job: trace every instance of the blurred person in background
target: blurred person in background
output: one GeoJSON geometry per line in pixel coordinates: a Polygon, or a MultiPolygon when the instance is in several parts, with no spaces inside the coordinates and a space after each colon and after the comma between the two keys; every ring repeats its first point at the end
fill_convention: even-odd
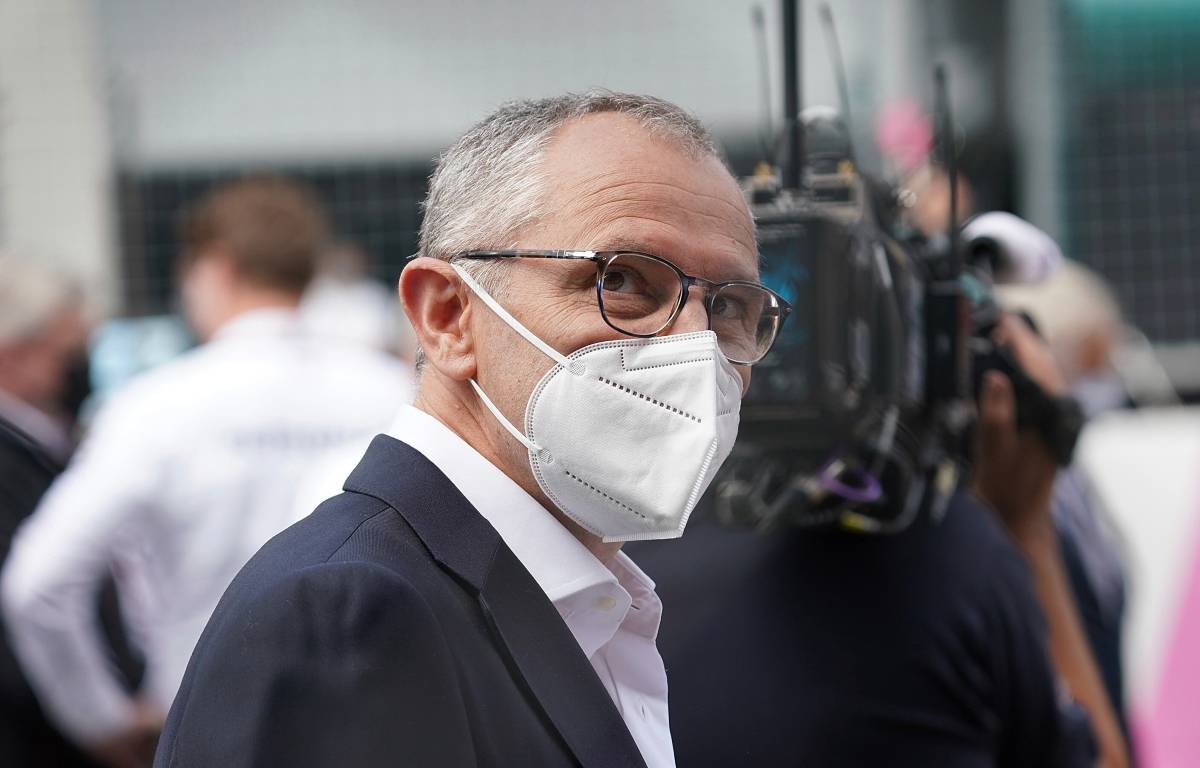
{"type": "Polygon", "coordinates": [[[301,303],[301,312],[313,333],[336,342],[354,344],[396,355],[410,364],[415,362],[415,341],[411,327],[393,293],[368,275],[368,257],[361,247],[349,242],[339,242],[325,249],[318,263],[318,270],[301,303]]]}
{"type": "MultiPolygon", "coordinates": [[[[87,344],[90,322],[82,306],[80,292],[64,278],[11,256],[0,255],[0,563],[6,561],[16,529],[32,512],[50,484],[63,470],[74,448],[75,418],[87,391],[87,344]]],[[[62,767],[94,765],[46,720],[8,642],[7,632],[0,631],[0,763],[7,766],[62,767]]],[[[106,624],[117,618],[114,613],[105,612],[106,624]]],[[[96,599],[90,600],[90,610],[96,611],[96,599]]]]}
{"type": "MultiPolygon", "coordinates": [[[[1048,279],[1036,283],[996,286],[996,301],[1011,312],[1023,314],[1047,345],[1066,392],[1077,400],[1088,419],[1130,404],[1130,397],[1115,364],[1116,347],[1123,334],[1123,320],[1114,294],[1101,277],[1076,261],[1063,260],[1048,279]]],[[[1098,503],[1082,470],[1073,466],[1061,470],[1055,478],[1051,512],[1069,582],[1091,648],[1127,743],[1129,734],[1125,710],[1121,637],[1125,614],[1125,577],[1119,551],[1119,535],[1098,503]]],[[[914,170],[906,177],[906,185],[917,197],[910,216],[919,230],[927,234],[945,231],[950,219],[949,177],[926,153],[932,135],[924,117],[918,114],[904,117],[890,127],[893,132],[906,127],[914,170]]],[[[979,209],[972,177],[993,181],[1004,162],[976,137],[966,141],[958,164],[958,217],[969,217],[979,209]]],[[[904,141],[894,141],[890,153],[901,167],[904,141]]]]}
{"type": "Polygon", "coordinates": [[[309,190],[280,178],[252,178],[217,188],[188,212],[182,222],[181,283],[184,310],[203,346],[134,380],[104,405],[78,453],[15,538],[2,580],[3,609],[18,657],[48,715],[66,733],[102,762],[122,768],[149,764],[161,722],[179,686],[190,652],[222,592],[242,565],[265,541],[292,522],[290,497],[310,462],[323,450],[374,433],[410,394],[411,377],[396,359],[353,347],[342,348],[308,334],[297,308],[329,236],[325,214],[309,190]],[[122,600],[129,605],[136,635],[146,654],[146,678],[138,696],[130,696],[117,680],[103,652],[92,605],[99,581],[114,569],[122,600]]]}
{"type": "MultiPolygon", "coordinates": [[[[1047,281],[1035,285],[998,287],[997,300],[1010,311],[1024,313],[1043,336],[1068,389],[1090,418],[1130,405],[1130,397],[1114,364],[1116,346],[1122,335],[1123,319],[1115,297],[1101,277],[1077,262],[1065,261],[1047,281]]],[[[1055,483],[1052,513],[1062,549],[1063,558],[1091,647],[1128,739],[1122,657],[1122,633],[1126,610],[1126,577],[1121,555],[1119,531],[1098,500],[1084,471],[1076,465],[1060,471],[1055,483]]]]}
{"type": "Polygon", "coordinates": [[[1010,310],[1027,313],[1046,340],[1070,392],[1080,403],[1089,417],[1130,405],[1130,398],[1115,363],[1118,345],[1122,339],[1124,324],[1121,311],[1114,294],[1101,276],[1078,262],[1066,260],[1049,279],[1036,285],[1016,286],[999,286],[996,291],[997,300],[1010,310]]]}
{"type": "MultiPolygon", "coordinates": [[[[362,248],[350,242],[338,242],[325,249],[318,263],[318,270],[301,303],[301,313],[312,332],[333,343],[355,345],[397,356],[407,366],[415,365],[416,341],[410,324],[394,294],[368,275],[368,256],[362,248]]],[[[370,442],[369,438],[329,450],[315,462],[298,487],[294,499],[295,519],[299,520],[314,510],[321,502],[340,493],[345,479],[358,463],[370,442]]]]}
{"type": "MultiPolygon", "coordinates": [[[[635,551],[673,609],[659,639],[672,681],[672,727],[681,764],[811,765],[834,768],[878,765],[955,768],[1126,765],[1126,747],[1078,621],[1049,515],[1056,463],[1035,433],[1016,429],[1013,388],[1005,377],[992,371],[981,394],[979,437],[972,485],[955,494],[939,517],[925,504],[915,522],[899,533],[870,535],[837,529],[737,532],[700,520],[677,549],[645,544],[635,551]]],[[[1050,392],[1062,385],[1044,348],[1024,322],[1009,316],[999,331],[1028,373],[1050,392]]]]}

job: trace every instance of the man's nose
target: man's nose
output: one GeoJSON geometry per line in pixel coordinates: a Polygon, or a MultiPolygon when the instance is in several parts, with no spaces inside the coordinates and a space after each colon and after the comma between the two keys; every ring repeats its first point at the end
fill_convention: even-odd
{"type": "Polygon", "coordinates": [[[689,293],[688,299],[668,331],[673,334],[685,333],[708,330],[708,318],[704,300],[703,291],[693,288],[689,293]]]}

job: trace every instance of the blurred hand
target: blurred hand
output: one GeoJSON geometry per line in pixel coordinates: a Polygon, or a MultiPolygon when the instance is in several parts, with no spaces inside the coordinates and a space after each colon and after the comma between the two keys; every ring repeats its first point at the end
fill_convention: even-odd
{"type": "Polygon", "coordinates": [[[997,343],[1007,345],[1012,349],[1018,362],[1025,372],[1051,396],[1061,395],[1067,390],[1066,384],[1054,360],[1049,347],[1030,327],[1023,319],[1011,314],[1004,314],[991,338],[997,343]]]}
{"type": "MultiPolygon", "coordinates": [[[[1049,514],[1053,485],[1058,469],[1055,460],[1039,436],[1032,430],[1018,431],[1014,390],[1007,377],[995,370],[985,374],[980,395],[974,485],[977,494],[993,506],[1013,534],[1018,538],[1051,533],[1049,514]]],[[[1008,345],[1022,369],[1049,394],[1056,395],[1064,391],[1065,385],[1047,347],[1025,322],[1013,316],[1005,315],[992,338],[998,343],[1008,345]]]]}
{"type": "MultiPolygon", "coordinates": [[[[992,370],[985,375],[980,396],[975,492],[994,507],[1028,560],[1038,597],[1047,621],[1050,656],[1074,699],[1087,710],[1100,751],[1097,768],[1128,768],[1129,762],[1124,739],[1089,647],[1061,559],[1057,538],[1050,516],[1051,500],[1058,465],[1034,429],[1018,430],[1014,390],[1006,376],[992,370]]],[[[992,339],[1010,347],[1019,366],[1051,396],[1061,395],[1066,388],[1046,345],[1022,320],[1013,316],[1004,316],[992,339]]]]}
{"type": "Polygon", "coordinates": [[[88,746],[87,751],[93,758],[112,768],[149,768],[153,763],[158,737],[161,732],[164,719],[159,710],[140,699],[135,702],[135,717],[133,725],[125,731],[103,741],[88,746]]]}

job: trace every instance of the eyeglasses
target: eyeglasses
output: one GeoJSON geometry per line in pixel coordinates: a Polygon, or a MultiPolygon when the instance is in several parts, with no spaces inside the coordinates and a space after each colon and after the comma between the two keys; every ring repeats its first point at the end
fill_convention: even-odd
{"type": "Polygon", "coordinates": [[[703,289],[709,329],[715,333],[722,352],[732,364],[750,365],[760,361],[770,349],[782,325],[792,308],[782,297],[764,286],[750,281],[731,281],[716,283],[685,273],[669,261],[653,255],[630,251],[507,250],[503,251],[472,251],[457,253],[453,259],[534,258],[589,260],[597,266],[596,293],[601,316],[609,326],[626,335],[645,338],[655,336],[671,325],[685,306],[692,285],[703,289]]]}

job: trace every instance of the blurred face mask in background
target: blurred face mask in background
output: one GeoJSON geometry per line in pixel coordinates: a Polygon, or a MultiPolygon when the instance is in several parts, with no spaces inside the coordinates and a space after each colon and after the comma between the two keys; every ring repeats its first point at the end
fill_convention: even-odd
{"type": "Polygon", "coordinates": [[[527,403],[524,432],[516,428],[501,413],[474,379],[470,382],[484,404],[513,437],[526,446],[533,475],[548,498],[581,527],[607,542],[680,537],[695,505],[732,449],[738,427],[742,380],[720,350],[713,331],[609,341],[586,346],[564,357],[514,318],[465,271],[454,266],[461,278],[502,320],[556,363],[534,388],[527,403]]]}

